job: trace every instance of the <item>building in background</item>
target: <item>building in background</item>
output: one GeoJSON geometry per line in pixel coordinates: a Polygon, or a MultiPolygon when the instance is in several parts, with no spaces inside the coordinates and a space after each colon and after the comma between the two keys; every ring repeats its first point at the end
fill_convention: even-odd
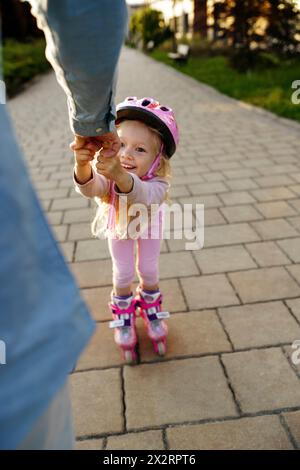
{"type": "MultiPolygon", "coordinates": [[[[222,9],[224,0],[127,0],[129,7],[129,11],[131,12],[144,5],[148,5],[157,10],[162,12],[166,23],[176,34],[177,39],[184,36],[190,39],[196,31],[204,38],[211,40],[215,40],[220,38],[220,32],[223,27],[228,27],[232,21],[232,18],[219,19],[222,9]]],[[[266,28],[266,21],[263,17],[256,25],[258,34],[266,28]]],[[[294,0],[294,4],[300,9],[300,0],[294,0]]]]}
{"type": "MultiPolygon", "coordinates": [[[[195,13],[194,15],[195,8],[195,4],[198,3],[198,7],[203,11],[203,6],[204,4],[206,9],[205,14],[207,26],[207,37],[212,39],[214,36],[214,30],[213,7],[217,0],[211,0],[194,2],[196,0],[143,0],[127,0],[129,8],[129,14],[131,14],[138,8],[142,6],[148,5],[157,10],[162,11],[166,24],[170,26],[178,38],[185,36],[191,38],[195,29],[195,13]]],[[[219,2],[223,0],[218,0],[219,2]]]]}

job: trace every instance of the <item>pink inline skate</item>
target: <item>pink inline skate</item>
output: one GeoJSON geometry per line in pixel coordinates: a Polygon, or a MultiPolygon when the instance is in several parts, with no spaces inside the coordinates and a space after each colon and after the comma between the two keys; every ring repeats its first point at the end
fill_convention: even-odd
{"type": "Polygon", "coordinates": [[[111,296],[111,302],[107,303],[111,311],[114,320],[110,322],[109,327],[115,329],[114,334],[114,338],[117,345],[121,348],[123,357],[128,364],[135,362],[137,358],[136,351],[137,338],[135,321],[136,319],[135,311],[136,307],[136,301],[132,295],[125,298],[121,298],[114,296],[112,291],[111,296]]]}
{"type": "Polygon", "coordinates": [[[170,312],[162,311],[161,307],[162,301],[162,295],[159,291],[151,293],[143,291],[139,285],[137,288],[136,305],[147,329],[147,333],[153,344],[155,352],[162,356],[166,353],[167,345],[166,339],[168,332],[168,328],[163,319],[170,317],[170,312]]]}

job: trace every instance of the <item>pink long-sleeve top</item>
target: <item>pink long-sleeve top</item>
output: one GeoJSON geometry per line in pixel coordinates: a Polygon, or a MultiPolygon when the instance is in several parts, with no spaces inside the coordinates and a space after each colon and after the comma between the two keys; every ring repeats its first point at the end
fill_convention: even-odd
{"type": "MultiPolygon", "coordinates": [[[[158,224],[161,224],[164,211],[166,205],[164,202],[166,193],[170,186],[168,182],[162,177],[155,177],[149,180],[143,181],[135,173],[130,173],[133,179],[133,187],[129,193],[123,193],[119,192],[117,186],[115,185],[113,190],[117,196],[126,196],[129,205],[136,203],[142,204],[146,206],[149,214],[150,214],[152,204],[157,204],[160,206],[155,217],[149,218],[148,223],[152,231],[157,230],[158,224]]],[[[104,176],[98,173],[92,167],[92,178],[84,184],[79,184],[76,179],[74,174],[73,179],[76,192],[88,198],[95,198],[96,202],[100,206],[102,202],[101,199],[109,193],[111,186],[109,180],[104,176]]]]}

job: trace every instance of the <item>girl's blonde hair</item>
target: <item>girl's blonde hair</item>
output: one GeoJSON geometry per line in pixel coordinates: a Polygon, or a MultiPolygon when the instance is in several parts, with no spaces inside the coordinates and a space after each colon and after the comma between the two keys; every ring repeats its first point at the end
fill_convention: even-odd
{"type": "MultiPolygon", "coordinates": [[[[99,238],[104,238],[106,234],[106,224],[110,207],[110,184],[108,191],[98,202],[97,212],[91,225],[92,236],[99,238]]],[[[154,174],[155,177],[159,177],[169,183],[172,177],[170,162],[165,153],[165,149],[163,149],[159,165],[154,174]]],[[[162,136],[158,130],[147,125],[147,128],[151,131],[156,142],[156,155],[158,152],[162,142],[162,136]]],[[[124,228],[122,229],[118,228],[119,218],[119,208],[117,203],[115,221],[116,219],[116,232],[120,238],[126,238],[126,234],[124,232],[124,228]]],[[[169,191],[167,189],[164,200],[168,204],[172,203],[169,197],[169,191]]],[[[117,129],[125,119],[116,122],[117,129]]],[[[130,205],[126,207],[128,212],[130,205]]],[[[130,222],[130,217],[127,218],[130,222]]]]}

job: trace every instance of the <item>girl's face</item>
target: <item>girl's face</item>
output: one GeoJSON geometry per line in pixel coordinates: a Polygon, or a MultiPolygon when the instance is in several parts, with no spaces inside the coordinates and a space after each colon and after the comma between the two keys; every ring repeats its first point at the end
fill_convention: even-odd
{"type": "Polygon", "coordinates": [[[118,153],[122,167],[127,171],[135,174],[140,177],[144,176],[151,166],[159,150],[160,140],[145,124],[139,121],[125,120],[119,125],[117,130],[121,143],[121,147],[118,153]]]}

